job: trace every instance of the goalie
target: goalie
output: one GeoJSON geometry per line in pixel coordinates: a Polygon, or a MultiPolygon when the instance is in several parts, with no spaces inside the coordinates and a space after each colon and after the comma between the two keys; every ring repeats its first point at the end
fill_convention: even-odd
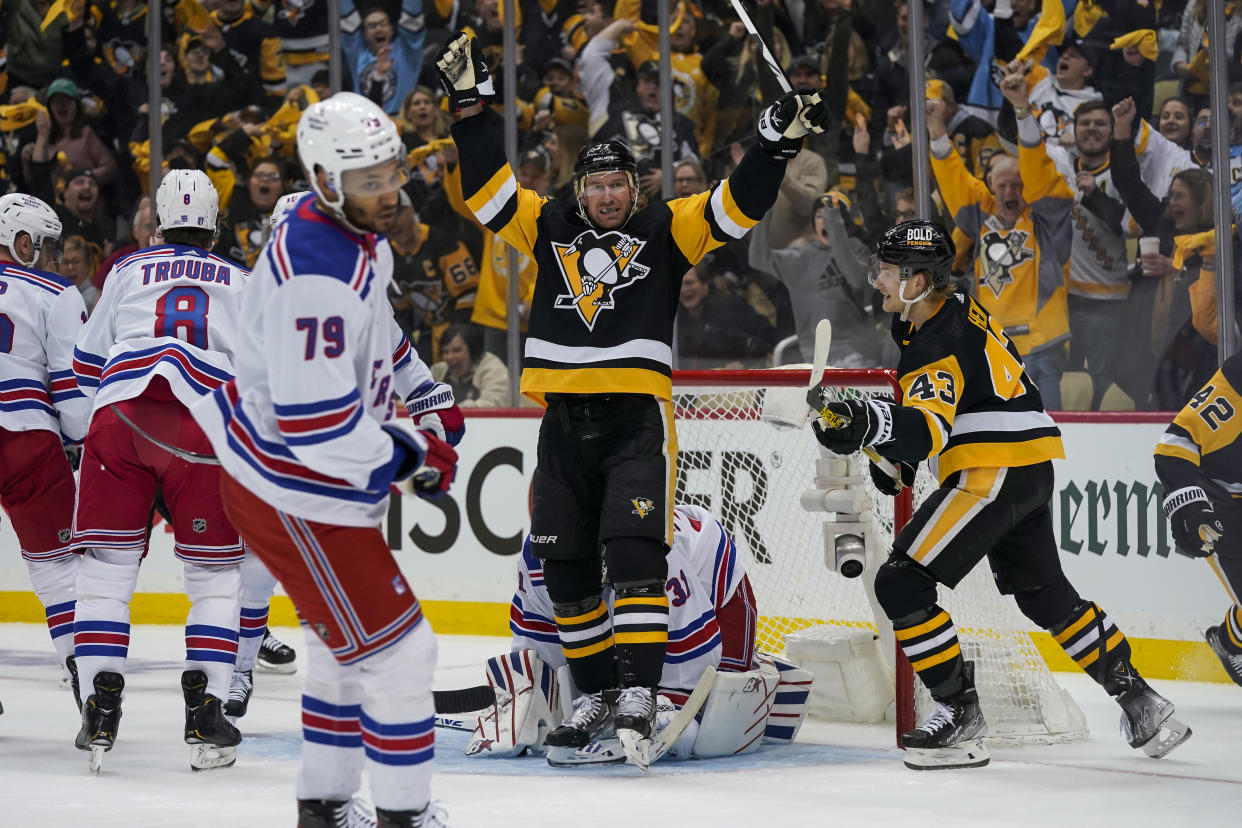
{"type": "Polygon", "coordinates": [[[1158,759],[1189,737],[1190,729],[1174,718],[1174,705],[1151,689],[1131,664],[1129,641],[1098,605],[1079,596],[1062,571],[1052,526],[1053,459],[1064,457],[1059,429],[1044,409],[1038,387],[1031,380],[1010,337],[976,300],[956,292],[949,277],[955,247],[941,226],[916,219],[889,228],[877,245],[869,280],[883,295],[883,309],[893,313],[892,333],[901,353],[897,372],[903,400],[900,404],[878,399],[823,403],[815,389],[808,393],[813,408],[823,415],[812,423],[816,438],[829,450],[846,456],[866,447],[900,466],[901,480],[886,481],[890,494],[913,482],[914,466],[926,458],[941,487],[928,496],[896,537],[890,557],[877,573],[874,593],[891,622],[899,645],[939,706],[924,723],[901,737],[909,768],[980,767],[989,761],[981,738],[988,733],[975,686],[973,664],[963,658],[953,620],[937,603],[937,584],[952,588],[986,556],[1001,593],[1012,594],[1021,612],[1052,635],[1070,657],[1120,704],[1122,730],[1131,745],[1158,759]]]}
{"type": "Polygon", "coordinates": [[[1242,591],[1242,551],[1236,541],[1242,528],[1242,510],[1237,500],[1242,489],[1242,467],[1237,442],[1241,420],[1236,414],[1242,407],[1242,355],[1229,358],[1176,416],[1155,448],[1155,469],[1166,493],[1163,503],[1177,549],[1187,556],[1206,559],[1221,580],[1233,603],[1222,623],[1208,628],[1203,634],[1232,680],[1242,686],[1242,607],[1238,598],[1242,591]]]}
{"type": "MultiPolygon", "coordinates": [[[[674,511],[674,543],[668,554],[668,576],[664,585],[669,603],[669,639],[658,691],[657,734],[669,725],[708,669],[718,668],[699,721],[692,722],[669,746],[669,758],[722,756],[756,751],[761,742],[792,743],[802,722],[812,679],[811,672],[754,651],[757,616],[754,595],[733,542],[711,512],[695,506],[677,506],[674,511]]],[[[570,678],[553,614],[553,605],[543,582],[542,562],[531,554],[529,539],[520,558],[518,587],[511,605],[510,626],[514,634],[511,653],[488,660],[487,675],[497,703],[476,715],[476,726],[466,755],[513,757],[528,751],[545,754],[553,766],[622,763],[627,758],[610,724],[616,702],[605,698],[610,707],[584,747],[545,747],[544,736],[561,722],[560,706],[568,713],[594,703],[594,695],[577,693],[570,678]]],[[[605,585],[602,598],[611,609],[614,598],[612,588],[605,585]]]]}

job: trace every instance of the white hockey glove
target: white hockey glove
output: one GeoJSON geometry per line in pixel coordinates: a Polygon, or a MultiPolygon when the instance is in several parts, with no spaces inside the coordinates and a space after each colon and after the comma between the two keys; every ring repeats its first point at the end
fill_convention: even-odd
{"type": "Polygon", "coordinates": [[[465,432],[464,416],[455,401],[451,387],[444,382],[434,383],[428,382],[416,389],[405,402],[406,408],[416,428],[432,433],[441,440],[448,442],[452,446],[456,446],[461,440],[465,432]]]}
{"type": "Polygon", "coordinates": [[[830,116],[818,90],[802,89],[786,93],[762,112],[757,125],[758,140],[762,148],[775,158],[788,160],[796,156],[802,148],[804,138],[809,132],[824,133],[830,116]]]}
{"type": "Polygon", "coordinates": [[[1223,539],[1225,530],[1222,522],[1216,514],[1207,493],[1199,486],[1189,486],[1169,493],[1164,499],[1163,508],[1170,523],[1177,551],[1189,557],[1199,558],[1214,555],[1216,545],[1223,539]]]}
{"type": "Polygon", "coordinates": [[[435,63],[441,84],[448,94],[450,109],[453,113],[494,98],[494,85],[477,39],[459,30],[442,50],[435,63]]]}

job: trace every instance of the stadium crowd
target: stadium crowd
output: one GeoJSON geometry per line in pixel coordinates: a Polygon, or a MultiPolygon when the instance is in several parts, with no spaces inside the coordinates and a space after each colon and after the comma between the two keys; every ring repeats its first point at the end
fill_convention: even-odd
{"type": "MultiPolygon", "coordinates": [[[[1212,129],[1206,44],[1209,0],[940,0],[923,3],[926,88],[919,100],[909,100],[907,0],[746,0],[752,18],[795,88],[820,87],[840,127],[812,137],[789,167],[777,204],[752,234],[717,251],[684,277],[679,318],[679,368],[759,367],[808,360],[815,322],[828,316],[836,332],[830,363],[840,367],[894,366],[895,348],[866,277],[870,244],[888,227],[915,214],[911,106],[926,111],[934,213],[955,234],[959,280],[1013,335],[1050,408],[1177,409],[1216,370],[1218,327],[1212,187],[1228,180],[1235,213],[1242,207],[1242,3],[1226,1],[1230,94],[1223,128],[1212,129]],[[1212,176],[1212,140],[1230,142],[1231,176],[1212,176]],[[1025,77],[1024,94],[1002,95],[1000,82],[1014,73],[1025,77]]],[[[673,197],[701,192],[737,164],[760,110],[780,89],[727,0],[679,0],[673,4],[671,32],[674,124],[661,125],[656,3],[643,0],[517,0],[518,66],[502,65],[502,3],[491,0],[341,0],[344,85],[377,101],[399,124],[413,172],[390,243],[397,259],[391,302],[411,341],[466,406],[506,404],[511,366],[505,366],[509,248],[475,220],[462,199],[457,157],[431,58],[458,27],[478,36],[494,78],[516,75],[520,184],[552,198],[572,198],[571,173],[578,152],[588,141],[623,139],[639,160],[639,187],[651,199],[664,193],[661,151],[673,153],[673,197]]],[[[92,307],[116,258],[147,244],[153,229],[149,187],[147,4],[134,0],[2,0],[0,15],[0,193],[21,190],[53,204],[64,225],[60,269],[92,307]]],[[[215,253],[249,266],[268,235],[268,216],[281,194],[307,189],[294,154],[294,132],[302,109],[329,93],[327,4],[321,0],[181,0],[161,4],[160,105],[164,166],[205,170],[218,189],[223,216],[215,253]]],[[[534,289],[534,262],[518,260],[519,319],[534,289]]]]}

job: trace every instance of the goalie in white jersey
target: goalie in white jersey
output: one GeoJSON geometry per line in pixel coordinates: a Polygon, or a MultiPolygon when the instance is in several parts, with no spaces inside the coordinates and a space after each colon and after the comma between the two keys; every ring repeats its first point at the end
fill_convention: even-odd
{"type": "Polygon", "coordinates": [[[116,738],[130,630],[129,607],[157,499],[163,499],[173,526],[175,555],[183,562],[186,591],[192,603],[185,627],[186,659],[181,685],[187,707],[184,740],[195,747],[192,763],[196,769],[231,765],[241,734],[224,719],[220,701],[226,697],[237,648],[239,568],[243,553],[240,536],[226,518],[219,494],[219,466],[193,462],[195,454],[210,455],[211,447],[187,407],[231,377],[238,339],[236,327],[247,271],[209,252],[217,235],[218,195],[206,174],[196,170],[171,170],[155,193],[161,243],[140,250],[114,264],[94,313],[79,337],[73,360],[79,386],[94,404],[84,448],[74,526],[74,544],[83,554],[77,582],[76,655],[81,684],[94,691],[84,703],[82,727],[74,744],[92,752],[93,770],[116,738]],[[176,447],[180,456],[159,444],[176,447]]]}
{"type": "Polygon", "coordinates": [[[79,444],[85,434],[90,403],[78,390],[72,372],[73,343],[87,315],[83,300],[70,281],[38,267],[56,260],[61,223],[52,209],[38,198],[16,193],[0,197],[0,501],[13,526],[35,592],[42,604],[59,662],[68,669],[73,653],[74,585],[78,563],[70,542],[75,484],[63,445],[79,444]]]}
{"type": "MultiPolygon", "coordinates": [[[[682,759],[752,752],[764,741],[792,742],[802,722],[812,674],[754,651],[758,613],[755,598],[738,550],[716,518],[707,509],[686,505],[674,507],[674,542],[667,555],[668,569],[665,590],[669,601],[668,644],[660,679],[657,727],[667,724],[709,667],[720,670],[704,708],[702,726],[694,722],[675,743],[671,756],[682,759]]],[[[518,586],[511,604],[510,627],[514,635],[511,654],[488,660],[487,677],[497,696],[497,704],[477,717],[468,756],[515,756],[529,749],[547,753],[549,763],[560,766],[625,762],[625,755],[609,726],[597,731],[584,748],[545,748],[542,737],[561,721],[554,709],[561,700],[583,698],[572,686],[553,613],[553,605],[543,581],[542,561],[532,555],[528,538],[519,561],[518,586]]],[[[613,589],[603,586],[604,604],[612,606],[613,589]]]]}
{"type": "Polygon", "coordinates": [[[297,788],[300,827],[329,828],[345,822],[365,764],[380,824],[392,828],[442,824],[429,800],[435,728],[431,684],[436,652],[435,638],[379,527],[387,511],[390,485],[417,473],[420,493],[436,497],[447,490],[455,473],[457,443],[465,424],[447,385],[434,383],[394,320],[386,295],[393,268],[391,248],[381,235],[396,219],[399,188],[408,180],[404,149],[394,122],[371,101],[353,93],[340,93],[308,107],[298,124],[297,150],[313,190],[279,224],[258,258],[244,301],[236,376],[193,409],[225,469],[221,484],[225,506],[248,544],[283,585],[306,625],[306,683],[302,699],[303,749],[297,788]],[[416,429],[394,421],[394,393],[406,401],[416,429]]]}

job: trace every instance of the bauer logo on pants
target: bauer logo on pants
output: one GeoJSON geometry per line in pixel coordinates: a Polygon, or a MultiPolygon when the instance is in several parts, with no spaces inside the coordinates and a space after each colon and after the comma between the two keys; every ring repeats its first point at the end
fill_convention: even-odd
{"type": "Polygon", "coordinates": [[[557,296],[555,308],[576,310],[581,320],[592,330],[599,312],[616,307],[614,293],[649,274],[650,268],[635,261],[646,242],[613,230],[600,235],[588,229],[568,244],[552,243],[558,264],[568,292],[557,296]]]}

